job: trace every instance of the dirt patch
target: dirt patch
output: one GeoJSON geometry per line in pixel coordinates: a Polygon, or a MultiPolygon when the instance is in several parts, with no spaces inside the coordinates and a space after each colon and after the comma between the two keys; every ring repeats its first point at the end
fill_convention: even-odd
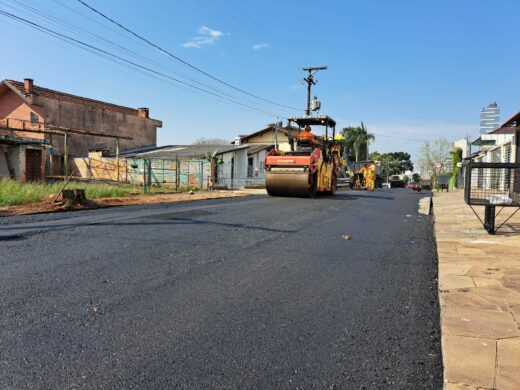
{"type": "Polygon", "coordinates": [[[67,205],[60,203],[53,203],[54,195],[52,195],[42,202],[24,205],[10,206],[0,208],[0,217],[44,213],[92,209],[103,207],[111,207],[133,205],[163,203],[191,201],[199,200],[223,198],[238,197],[261,194],[266,192],[248,190],[242,191],[213,191],[209,192],[203,191],[199,191],[192,194],[188,192],[184,193],[170,194],[146,195],[138,195],[126,197],[100,198],[93,201],[89,201],[85,204],[79,204],[67,205]]]}

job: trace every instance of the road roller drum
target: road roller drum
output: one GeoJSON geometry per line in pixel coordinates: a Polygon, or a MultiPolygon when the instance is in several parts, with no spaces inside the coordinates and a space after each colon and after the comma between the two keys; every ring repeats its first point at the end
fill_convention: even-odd
{"type": "Polygon", "coordinates": [[[314,181],[312,177],[309,173],[309,170],[303,167],[295,168],[277,168],[273,167],[266,174],[266,189],[269,195],[274,196],[314,197],[316,193],[316,189],[314,181]]]}

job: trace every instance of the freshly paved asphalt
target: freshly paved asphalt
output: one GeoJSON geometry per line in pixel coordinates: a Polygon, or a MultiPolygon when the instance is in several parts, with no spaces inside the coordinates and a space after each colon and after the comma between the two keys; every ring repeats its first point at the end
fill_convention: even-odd
{"type": "Polygon", "coordinates": [[[344,191],[335,196],[312,199],[272,198],[266,196],[141,206],[0,219],[0,389],[269,389],[273,388],[306,389],[442,389],[442,380],[436,276],[437,265],[431,218],[417,213],[418,195],[399,188],[371,193],[344,191]]]}

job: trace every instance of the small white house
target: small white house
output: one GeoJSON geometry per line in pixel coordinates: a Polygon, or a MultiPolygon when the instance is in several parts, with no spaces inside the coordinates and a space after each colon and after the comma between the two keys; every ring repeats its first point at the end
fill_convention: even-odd
{"type": "Polygon", "coordinates": [[[221,159],[222,163],[218,165],[218,186],[224,186],[230,189],[239,189],[245,187],[248,171],[248,145],[241,145],[221,153],[221,159]]]}
{"type": "Polygon", "coordinates": [[[481,136],[481,138],[473,143],[473,145],[480,145],[480,151],[473,156],[473,159],[478,162],[514,162],[516,158],[515,137],[516,127],[508,127],[503,125],[503,126],[492,132],[481,136]]]}

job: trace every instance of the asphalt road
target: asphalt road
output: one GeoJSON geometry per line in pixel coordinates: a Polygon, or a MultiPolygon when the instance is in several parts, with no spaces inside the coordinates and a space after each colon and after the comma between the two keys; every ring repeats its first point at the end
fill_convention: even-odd
{"type": "Polygon", "coordinates": [[[420,196],[400,188],[369,193],[346,191],[331,197],[312,199],[272,198],[265,196],[117,208],[26,217],[5,218],[0,221],[0,389],[298,389],[442,389],[442,373],[436,281],[437,265],[431,219],[416,212],[420,196]]]}

